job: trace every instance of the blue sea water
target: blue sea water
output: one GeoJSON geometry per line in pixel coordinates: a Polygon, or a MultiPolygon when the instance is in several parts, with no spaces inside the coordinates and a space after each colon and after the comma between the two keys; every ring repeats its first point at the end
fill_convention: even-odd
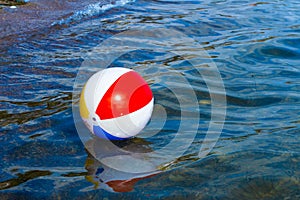
{"type": "MultiPolygon", "coordinates": [[[[300,4],[297,0],[275,1],[238,1],[232,0],[182,1],[149,0],[83,1],[50,2],[43,0],[35,0],[16,8],[3,7],[0,11],[0,125],[0,159],[0,199],[193,199],[300,199],[300,45],[300,4]],[[145,31],[131,36],[127,34],[120,47],[127,48],[126,40],[144,44],[144,49],[135,49],[114,60],[112,65],[132,68],[140,72],[148,82],[153,92],[158,105],[153,127],[162,126],[158,134],[144,138],[137,138],[118,144],[132,149],[159,150],[172,141],[180,148],[186,144],[186,138],[174,140],[177,131],[182,126],[197,130],[192,142],[183,154],[166,163],[157,158],[161,164],[159,173],[137,176],[108,169],[93,157],[81,139],[73,116],[79,97],[76,87],[80,87],[84,82],[78,82],[78,76],[87,77],[97,70],[95,66],[82,70],[88,55],[113,37],[125,33],[133,33],[129,30],[145,31]],[[221,94],[210,90],[209,84],[221,80],[207,80],[198,72],[207,68],[204,64],[209,61],[216,65],[225,90],[226,100],[226,116],[224,121],[214,121],[224,125],[216,144],[210,153],[200,158],[198,153],[212,118],[213,98],[221,94]],[[201,57],[203,65],[194,66],[183,57],[170,52],[170,47],[184,49],[185,56],[194,59],[201,57]],[[189,96],[183,95],[191,89],[196,96],[198,109],[182,108],[181,102],[189,101],[189,96]],[[169,36],[179,32],[193,41],[194,46],[181,38],[170,40],[169,36]],[[147,31],[163,29],[171,31],[160,38],[147,31]],[[182,109],[187,109],[190,119],[182,120],[182,109]],[[198,46],[207,53],[206,58],[199,54],[198,46]],[[151,49],[146,45],[159,45],[159,51],[151,49]],[[173,74],[184,78],[188,82],[183,84],[173,74]],[[169,86],[179,89],[174,93],[169,86]]],[[[182,131],[189,136],[189,130],[182,131]]],[[[217,110],[215,115],[223,115],[217,110]]]]}

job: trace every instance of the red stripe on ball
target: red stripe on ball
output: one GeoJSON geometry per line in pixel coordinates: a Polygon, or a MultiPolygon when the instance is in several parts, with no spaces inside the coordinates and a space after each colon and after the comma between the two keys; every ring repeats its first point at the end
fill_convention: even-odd
{"type": "Polygon", "coordinates": [[[109,119],[119,117],[131,113],[140,109],[145,106],[151,101],[153,97],[152,92],[146,81],[136,72],[132,71],[129,71],[118,78],[111,86],[104,95],[99,104],[96,110],[96,114],[100,117],[101,120],[109,119]]]}

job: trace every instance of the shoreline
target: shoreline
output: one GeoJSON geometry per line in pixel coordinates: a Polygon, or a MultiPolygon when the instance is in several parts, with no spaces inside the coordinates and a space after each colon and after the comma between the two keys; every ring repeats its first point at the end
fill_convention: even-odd
{"type": "Polygon", "coordinates": [[[5,6],[12,6],[23,5],[29,2],[27,1],[29,0],[0,0],[0,9],[5,6]]]}
{"type": "Polygon", "coordinates": [[[43,30],[51,28],[51,24],[56,21],[60,20],[85,7],[90,3],[98,2],[95,0],[85,1],[83,2],[79,0],[67,1],[62,1],[34,0],[0,0],[0,43],[3,45],[9,45],[28,39],[32,35],[45,31],[43,30]]]}

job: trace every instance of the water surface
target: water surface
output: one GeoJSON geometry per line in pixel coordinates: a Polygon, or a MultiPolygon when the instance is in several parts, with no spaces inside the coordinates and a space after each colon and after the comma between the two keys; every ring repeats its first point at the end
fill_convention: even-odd
{"type": "MultiPolygon", "coordinates": [[[[300,4],[297,0],[259,2],[226,0],[222,1],[142,1],[83,1],[50,2],[42,0],[35,0],[14,10],[7,7],[0,10],[0,64],[1,68],[0,89],[1,94],[0,105],[0,137],[1,149],[0,193],[1,199],[38,199],[42,198],[107,199],[142,199],[146,198],[163,199],[300,199],[300,148],[299,144],[300,122],[300,78],[300,4]],[[116,34],[132,29],[152,29],[166,27],[183,33],[192,38],[204,48],[220,72],[226,90],[227,112],[224,127],[218,142],[211,153],[200,160],[197,155],[211,116],[210,94],[203,78],[196,69],[179,56],[165,52],[137,51],[129,53],[115,61],[114,66],[134,67],[142,73],[150,84],[157,102],[166,108],[168,118],[161,134],[147,139],[135,139],[121,145],[147,150],[161,148],[172,139],[180,123],[180,108],[175,96],[159,83],[168,81],[175,84],[176,80],[172,79],[172,72],[180,72],[189,82],[199,101],[199,109],[191,112],[200,112],[200,117],[197,135],[189,149],[160,173],[142,177],[129,178],[112,171],[114,181],[100,181],[96,176],[101,173],[102,165],[87,152],[77,133],[72,114],[72,98],[79,98],[73,95],[74,82],[85,55],[105,40],[116,34]],[[131,180],[126,182],[116,182],[123,179],[131,180]],[[125,193],[112,193],[112,191],[129,192],[125,193]]],[[[186,85],[178,85],[184,89],[186,85]]]]}

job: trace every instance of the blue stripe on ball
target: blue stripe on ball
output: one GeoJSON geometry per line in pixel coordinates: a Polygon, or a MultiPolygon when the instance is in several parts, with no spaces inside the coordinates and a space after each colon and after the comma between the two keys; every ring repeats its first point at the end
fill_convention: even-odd
{"type": "Polygon", "coordinates": [[[93,126],[93,131],[95,134],[96,135],[101,138],[105,139],[114,140],[124,140],[129,138],[120,138],[112,135],[102,129],[101,127],[97,126],[93,126]]]}

